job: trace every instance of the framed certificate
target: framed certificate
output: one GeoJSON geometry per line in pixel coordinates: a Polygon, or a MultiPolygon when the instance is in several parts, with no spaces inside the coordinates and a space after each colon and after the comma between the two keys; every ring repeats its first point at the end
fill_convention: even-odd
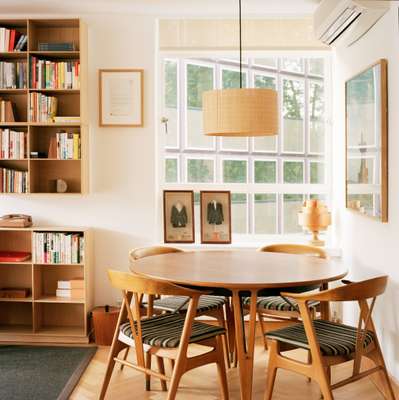
{"type": "Polygon", "coordinates": [[[101,69],[99,72],[99,125],[103,127],[111,126],[132,127],[143,127],[143,69],[101,69]]]}

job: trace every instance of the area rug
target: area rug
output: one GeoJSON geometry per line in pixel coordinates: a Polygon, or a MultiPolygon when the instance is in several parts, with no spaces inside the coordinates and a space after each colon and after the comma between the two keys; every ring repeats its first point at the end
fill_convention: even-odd
{"type": "Polygon", "coordinates": [[[96,351],[96,347],[23,346],[0,346],[0,399],[9,400],[67,400],[96,351]]]}

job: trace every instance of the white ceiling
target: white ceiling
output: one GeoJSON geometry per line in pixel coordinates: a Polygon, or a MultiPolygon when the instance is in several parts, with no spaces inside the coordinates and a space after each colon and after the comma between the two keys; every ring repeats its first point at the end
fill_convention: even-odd
{"type": "MultiPolygon", "coordinates": [[[[108,13],[124,13],[128,12],[145,15],[184,17],[233,17],[237,16],[238,0],[0,0],[0,14],[55,14],[108,13]]],[[[243,17],[283,16],[311,15],[320,0],[242,0],[243,17]]]]}

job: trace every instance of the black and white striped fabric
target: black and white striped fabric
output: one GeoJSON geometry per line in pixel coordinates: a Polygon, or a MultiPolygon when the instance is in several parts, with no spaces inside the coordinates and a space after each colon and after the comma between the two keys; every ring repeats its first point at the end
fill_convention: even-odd
{"type": "MultiPolygon", "coordinates": [[[[142,338],[143,344],[156,347],[171,348],[175,348],[179,346],[182,333],[185,321],[185,317],[179,314],[173,313],[175,314],[165,314],[141,320],[142,334],[142,338]]],[[[225,333],[225,328],[210,325],[196,321],[193,321],[192,331],[189,343],[196,343],[225,333]]],[[[125,341],[120,337],[121,342],[129,342],[133,337],[130,324],[128,321],[120,326],[120,333],[129,340],[125,341]]]]}
{"type": "MultiPolygon", "coordinates": [[[[297,304],[294,299],[290,299],[291,305],[285,299],[280,296],[270,296],[266,297],[257,297],[257,307],[258,309],[278,311],[298,311],[297,304]]],[[[243,299],[243,305],[250,305],[250,296],[243,299]]],[[[319,302],[310,302],[308,304],[310,308],[316,308],[319,302]]]]}
{"type": "MultiPolygon", "coordinates": [[[[154,301],[154,309],[164,311],[173,312],[179,308],[183,304],[185,305],[179,310],[183,311],[187,311],[189,302],[187,301],[187,297],[183,296],[168,296],[154,301]]],[[[214,310],[223,307],[226,301],[224,296],[218,296],[204,295],[200,297],[199,302],[197,309],[197,312],[203,313],[204,312],[214,310]]]]}
{"type": "MultiPolygon", "coordinates": [[[[349,355],[355,352],[356,342],[356,337],[357,329],[353,327],[324,320],[314,320],[313,323],[322,355],[326,356],[349,355]]],[[[284,343],[288,343],[303,349],[309,349],[308,341],[303,324],[299,323],[292,326],[269,332],[265,335],[269,339],[274,339],[284,343]]],[[[374,336],[372,332],[368,331],[365,338],[364,347],[366,347],[374,341],[374,336]]]]}

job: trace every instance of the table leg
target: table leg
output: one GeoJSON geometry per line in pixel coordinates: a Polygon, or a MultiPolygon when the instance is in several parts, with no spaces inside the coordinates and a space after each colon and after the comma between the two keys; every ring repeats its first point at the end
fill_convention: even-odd
{"type": "MultiPolygon", "coordinates": [[[[330,307],[329,302],[321,302],[320,307],[320,309],[321,319],[326,320],[330,320],[330,307]]],[[[328,290],[328,282],[324,283],[323,283],[321,287],[321,290],[328,290]]]]}
{"type": "Polygon", "coordinates": [[[256,305],[257,295],[255,291],[251,293],[250,312],[249,316],[248,341],[246,338],[244,322],[244,317],[241,299],[239,291],[233,291],[233,306],[236,337],[236,343],[240,384],[241,400],[250,400],[252,396],[253,373],[254,357],[256,321],[256,305]]]}

